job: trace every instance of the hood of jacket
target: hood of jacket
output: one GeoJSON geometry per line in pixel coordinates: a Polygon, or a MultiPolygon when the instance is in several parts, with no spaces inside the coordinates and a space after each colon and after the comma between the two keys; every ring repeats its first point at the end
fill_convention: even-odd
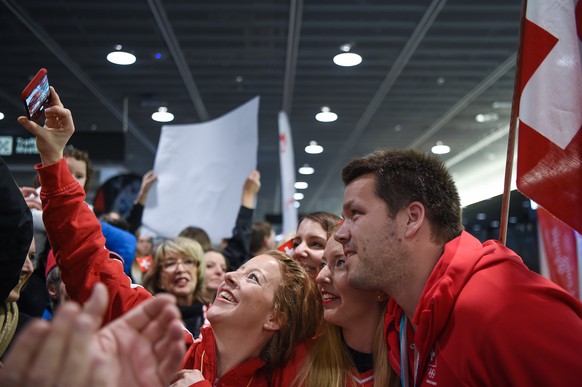
{"type": "MultiPolygon", "coordinates": [[[[464,230],[460,236],[452,240],[445,245],[443,254],[439,259],[427,281],[411,322],[417,326],[414,341],[419,354],[419,365],[421,370],[424,365],[429,352],[446,325],[457,298],[464,287],[473,276],[480,271],[491,266],[509,262],[513,264],[524,265],[520,257],[511,250],[496,241],[490,240],[483,243],[464,230]]],[[[385,320],[386,334],[389,346],[389,359],[396,371],[400,374],[400,356],[399,339],[400,323],[403,311],[397,303],[391,300],[388,305],[387,315],[385,320]]]]}

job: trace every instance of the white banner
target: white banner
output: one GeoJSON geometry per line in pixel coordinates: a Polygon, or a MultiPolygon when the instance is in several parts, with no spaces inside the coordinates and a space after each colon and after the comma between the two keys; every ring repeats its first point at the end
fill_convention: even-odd
{"type": "Polygon", "coordinates": [[[203,123],[180,125],[163,125],[154,165],[154,172],[158,178],[148,196],[142,220],[143,225],[158,235],[167,238],[176,237],[181,230],[188,226],[202,227],[209,235],[213,243],[219,243],[221,239],[230,237],[241,203],[242,188],[245,180],[251,171],[256,168],[258,141],[258,118],[259,96],[217,119],[203,123]]]}
{"type": "Polygon", "coordinates": [[[295,201],[293,197],[295,190],[295,172],[294,153],[290,125],[286,113],[282,111],[279,114],[279,143],[280,159],[281,181],[282,205],[282,215],[283,219],[282,226],[282,234],[287,235],[291,233],[295,233],[297,226],[297,210],[294,205],[295,201]]]}

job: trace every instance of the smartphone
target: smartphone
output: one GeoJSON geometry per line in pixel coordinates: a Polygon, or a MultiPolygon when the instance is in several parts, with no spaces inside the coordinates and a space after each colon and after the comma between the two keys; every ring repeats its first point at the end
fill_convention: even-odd
{"type": "Polygon", "coordinates": [[[50,98],[50,89],[47,74],[47,70],[42,67],[22,92],[22,97],[25,107],[26,113],[29,119],[38,122],[44,114],[44,110],[48,105],[50,98]]]}

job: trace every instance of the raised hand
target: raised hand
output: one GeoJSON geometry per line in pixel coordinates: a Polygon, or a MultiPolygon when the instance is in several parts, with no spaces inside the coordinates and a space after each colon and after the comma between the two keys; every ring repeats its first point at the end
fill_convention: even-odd
{"type": "Polygon", "coordinates": [[[37,197],[39,196],[35,188],[22,186],[24,187],[19,187],[20,190],[26,202],[29,209],[33,209],[42,210],[42,205],[39,198],[37,197]]]}
{"type": "Polygon", "coordinates": [[[164,386],[168,384],[178,369],[185,351],[181,321],[179,312],[175,305],[175,299],[169,295],[159,295],[155,298],[139,305],[108,325],[98,332],[92,351],[102,355],[101,362],[107,362],[108,373],[114,375],[115,385],[122,386],[164,386]]]}
{"type": "Polygon", "coordinates": [[[52,386],[56,385],[69,386],[85,385],[98,387],[112,385],[107,373],[100,371],[100,367],[95,367],[101,360],[91,352],[91,342],[101,322],[101,317],[107,304],[107,291],[104,285],[98,284],[83,310],[76,304],[71,302],[63,304],[57,312],[52,322],[37,320],[30,323],[19,335],[15,341],[3,367],[0,371],[0,385],[20,387],[29,386],[52,386]]]}
{"type": "Polygon", "coordinates": [[[139,192],[137,196],[136,202],[144,206],[148,194],[153,184],[157,179],[157,177],[151,169],[150,171],[146,172],[142,178],[141,184],[139,192]]]}
{"type": "Polygon", "coordinates": [[[46,166],[57,163],[63,156],[63,150],[75,130],[71,112],[63,106],[58,95],[51,85],[50,107],[44,110],[46,119],[43,127],[23,116],[18,117],[18,122],[27,130],[36,136],[36,144],[40,154],[42,164],[46,166]]]}
{"type": "Polygon", "coordinates": [[[255,198],[261,187],[260,174],[258,170],[254,170],[250,172],[250,173],[244,183],[241,204],[245,207],[250,208],[254,208],[255,204],[255,198]]]}
{"type": "Polygon", "coordinates": [[[141,304],[100,330],[101,318],[108,303],[107,291],[104,285],[98,284],[82,310],[77,304],[70,302],[61,305],[52,322],[39,320],[32,322],[17,338],[0,373],[0,385],[20,387],[29,386],[90,386],[94,387],[109,386],[167,386],[178,368],[184,352],[183,337],[179,314],[173,297],[164,295],[141,304]]]}

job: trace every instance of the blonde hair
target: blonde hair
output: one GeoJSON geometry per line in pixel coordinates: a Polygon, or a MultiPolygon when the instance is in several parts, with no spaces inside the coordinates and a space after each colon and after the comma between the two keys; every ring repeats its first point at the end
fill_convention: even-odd
{"type": "Polygon", "coordinates": [[[143,278],[143,285],[151,294],[156,294],[164,291],[159,286],[159,282],[162,266],[167,256],[172,253],[195,259],[198,263],[197,272],[197,281],[194,293],[194,298],[200,300],[204,283],[206,265],[204,257],[204,252],[200,244],[196,241],[192,239],[184,237],[177,237],[173,239],[163,241],[156,246],[152,264],[150,268],[145,274],[143,278]]]}
{"type": "Polygon", "coordinates": [[[264,253],[278,260],[281,268],[282,279],[274,295],[274,309],[279,318],[280,328],[271,339],[262,352],[261,358],[273,368],[283,365],[292,355],[297,345],[304,340],[313,338],[319,331],[322,323],[323,309],[315,281],[297,262],[287,255],[275,250],[264,253]]]}
{"type": "MultiPolygon", "coordinates": [[[[340,387],[353,386],[347,382],[352,371],[356,366],[342,337],[342,328],[333,324],[326,323],[322,334],[316,341],[297,376],[293,382],[294,386],[316,387],[321,386],[340,387]]],[[[388,364],[386,342],[384,335],[384,318],[382,313],[375,330],[373,344],[373,356],[374,386],[388,386],[397,385],[398,379],[388,364]]],[[[386,310],[387,300],[379,304],[382,310],[386,310]]]]}

